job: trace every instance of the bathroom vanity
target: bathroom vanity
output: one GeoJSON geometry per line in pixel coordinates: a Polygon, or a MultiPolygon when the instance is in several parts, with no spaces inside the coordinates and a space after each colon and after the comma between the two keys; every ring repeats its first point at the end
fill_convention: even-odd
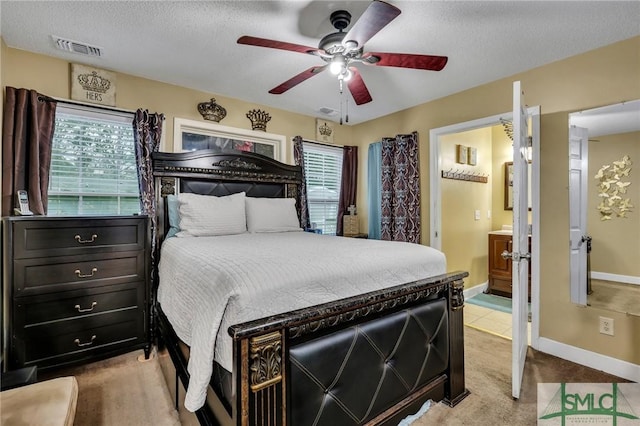
{"type": "MultiPolygon", "coordinates": [[[[501,256],[504,251],[512,252],[512,230],[499,230],[489,232],[488,237],[489,250],[488,283],[487,293],[508,297],[512,296],[512,260],[509,258],[506,259],[501,256]]],[[[531,269],[529,263],[528,286],[528,293],[529,301],[531,294],[531,269]]],[[[529,252],[531,252],[531,236],[529,236],[529,252]]]]}

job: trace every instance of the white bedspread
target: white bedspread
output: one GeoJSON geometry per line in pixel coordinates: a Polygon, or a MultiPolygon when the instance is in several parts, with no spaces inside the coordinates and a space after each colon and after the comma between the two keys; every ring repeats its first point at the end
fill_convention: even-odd
{"type": "Polygon", "coordinates": [[[191,376],[184,407],[194,412],[204,404],[207,386],[211,376],[213,356],[228,371],[232,371],[232,341],[227,331],[229,326],[275,314],[286,312],[445,273],[446,265],[444,254],[427,246],[407,243],[325,236],[306,232],[287,232],[189,238],[170,238],[163,242],[159,272],[158,301],[179,337],[191,347],[188,369],[191,376]]]}

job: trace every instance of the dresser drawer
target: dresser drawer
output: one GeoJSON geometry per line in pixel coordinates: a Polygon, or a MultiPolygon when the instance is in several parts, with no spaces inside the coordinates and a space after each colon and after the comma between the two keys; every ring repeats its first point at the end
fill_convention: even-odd
{"type": "Polygon", "coordinates": [[[14,297],[18,297],[53,292],[71,290],[79,288],[101,286],[133,281],[143,281],[145,277],[145,251],[94,254],[89,255],[14,260],[14,297]]]}
{"type": "Polygon", "coordinates": [[[69,255],[94,252],[143,250],[145,246],[146,230],[146,220],[142,217],[113,220],[90,218],[85,219],[49,220],[30,220],[13,222],[13,259],[53,256],[69,255]]]}
{"type": "Polygon", "coordinates": [[[101,314],[68,321],[63,321],[25,328],[23,338],[16,339],[16,354],[20,365],[33,365],[44,366],[57,363],[61,357],[72,355],[76,357],[81,356],[83,352],[93,352],[106,351],[122,345],[129,346],[144,341],[144,326],[142,313],[135,309],[101,314]]]}
{"type": "Polygon", "coordinates": [[[128,308],[138,308],[144,301],[143,293],[144,283],[129,283],[129,284],[104,287],[82,291],[74,291],[55,294],[55,298],[50,297],[30,298],[28,302],[23,298],[17,300],[14,307],[16,326],[21,327],[34,325],[57,321],[63,319],[71,319],[94,315],[116,310],[120,310],[128,308]]]}

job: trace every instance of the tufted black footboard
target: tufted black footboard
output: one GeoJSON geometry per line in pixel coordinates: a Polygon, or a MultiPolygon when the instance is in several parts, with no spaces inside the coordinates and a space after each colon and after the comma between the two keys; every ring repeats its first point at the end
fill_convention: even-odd
{"type": "MultiPolygon", "coordinates": [[[[447,306],[447,299],[441,298],[427,304],[406,309],[387,316],[341,330],[291,347],[289,351],[291,369],[289,378],[290,400],[289,407],[291,423],[297,426],[320,424],[333,425],[364,424],[428,384],[447,370],[449,357],[449,338],[447,306]]],[[[441,399],[444,394],[444,383],[439,389],[441,399]]]]}

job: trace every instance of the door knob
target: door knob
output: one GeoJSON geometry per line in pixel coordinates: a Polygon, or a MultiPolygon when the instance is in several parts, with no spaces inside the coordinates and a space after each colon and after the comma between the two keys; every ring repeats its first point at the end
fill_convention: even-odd
{"type": "Polygon", "coordinates": [[[532,254],[528,253],[517,253],[509,252],[505,249],[501,254],[502,257],[506,260],[510,259],[515,262],[519,262],[522,259],[530,259],[532,254]]]}

